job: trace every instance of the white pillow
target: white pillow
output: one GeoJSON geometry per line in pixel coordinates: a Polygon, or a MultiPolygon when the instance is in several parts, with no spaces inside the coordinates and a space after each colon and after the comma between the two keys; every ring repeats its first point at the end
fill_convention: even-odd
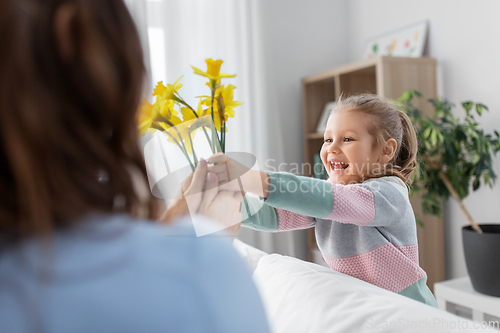
{"type": "Polygon", "coordinates": [[[363,332],[465,332],[482,331],[499,332],[495,330],[481,330],[480,325],[408,298],[375,286],[358,279],[334,271],[329,268],[297,259],[276,254],[261,257],[253,276],[263,299],[270,321],[275,333],[287,333],[363,332]]]}
{"type": "Polygon", "coordinates": [[[233,246],[240,255],[246,262],[252,273],[256,268],[258,263],[261,258],[268,255],[267,253],[260,250],[245,243],[240,240],[235,238],[233,242],[233,246]]]}

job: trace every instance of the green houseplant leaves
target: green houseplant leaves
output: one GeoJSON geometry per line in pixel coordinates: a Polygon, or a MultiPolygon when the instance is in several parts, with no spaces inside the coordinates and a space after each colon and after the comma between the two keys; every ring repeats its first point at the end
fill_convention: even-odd
{"type": "Polygon", "coordinates": [[[434,108],[434,117],[429,117],[411,103],[413,99],[422,96],[417,90],[405,91],[398,101],[413,123],[418,139],[418,163],[414,183],[411,189],[412,193],[419,192],[422,196],[424,214],[441,215],[442,200],[451,195],[459,202],[460,206],[476,231],[481,232],[480,228],[465,208],[462,201],[470,192],[470,187],[474,191],[480,188],[482,183],[492,187],[497,176],[492,167],[492,158],[500,149],[500,133],[494,130],[494,134],[487,134],[479,126],[475,116],[480,116],[489,109],[483,104],[469,101],[461,103],[466,115],[463,120],[454,117],[451,110],[455,105],[442,98],[428,100],[434,108]]]}

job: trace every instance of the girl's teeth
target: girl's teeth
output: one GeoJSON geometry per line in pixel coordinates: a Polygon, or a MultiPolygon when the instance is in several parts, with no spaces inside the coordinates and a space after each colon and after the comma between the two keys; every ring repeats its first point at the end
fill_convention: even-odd
{"type": "Polygon", "coordinates": [[[331,165],[334,170],[341,170],[347,168],[348,164],[339,162],[331,162],[331,165]]]}

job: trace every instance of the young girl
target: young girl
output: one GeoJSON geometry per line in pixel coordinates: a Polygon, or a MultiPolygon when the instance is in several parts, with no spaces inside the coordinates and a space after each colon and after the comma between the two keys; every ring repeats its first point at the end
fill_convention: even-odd
{"type": "MultiPolygon", "coordinates": [[[[408,187],[416,165],[417,141],[413,127],[408,117],[389,102],[375,95],[359,95],[340,100],[329,118],[320,155],[330,178],[326,181],[284,173],[248,170],[234,161],[226,159],[227,171],[223,162],[210,168],[218,175],[222,184],[247,171],[249,176],[241,177],[245,191],[265,197],[264,206],[255,214],[248,217],[242,208],[244,218],[242,225],[256,229],[271,231],[282,231],[314,227],[318,246],[327,264],[336,271],[347,274],[378,286],[433,306],[437,305],[434,297],[426,285],[427,275],[419,266],[416,225],[413,211],[408,196],[408,187]],[[259,193],[255,180],[260,176],[263,192],[259,193]]],[[[247,197],[250,211],[256,211],[258,206],[257,198],[247,197]]],[[[215,155],[208,161],[216,163],[225,161],[225,155],[215,155]]],[[[224,186],[231,187],[232,181],[224,186]]]]}

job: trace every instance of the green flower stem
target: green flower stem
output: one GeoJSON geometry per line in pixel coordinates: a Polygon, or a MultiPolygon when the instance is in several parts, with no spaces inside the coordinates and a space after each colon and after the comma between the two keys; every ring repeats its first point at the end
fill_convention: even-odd
{"type": "MultiPolygon", "coordinates": [[[[167,119],[165,122],[178,133],[179,141],[182,145],[183,149],[180,150],[182,150],[190,165],[193,172],[194,172],[195,168],[189,157],[187,153],[187,150],[182,139],[182,137],[180,133],[176,127],[167,119]]],[[[172,135],[171,137],[175,140],[175,139],[172,135]]]]}
{"type": "MultiPolygon", "coordinates": [[[[199,117],[194,109],[186,102],[181,98],[179,96],[179,102],[190,109],[198,120],[199,117]]],[[[213,153],[215,153],[212,142],[209,137],[207,132],[206,131],[205,127],[202,126],[202,128],[208,142],[209,142],[212,152],[213,153]]]]}
{"type": "Polygon", "coordinates": [[[214,119],[213,110],[213,105],[212,108],[211,117],[212,121],[211,124],[212,140],[212,151],[215,151],[215,133],[214,119]]]}
{"type": "Polygon", "coordinates": [[[188,136],[191,146],[193,154],[193,155],[195,166],[196,167],[198,163],[198,160],[195,152],[194,147],[191,136],[191,131],[188,131],[188,136]]]}
{"type": "Polygon", "coordinates": [[[224,120],[221,136],[222,134],[222,152],[225,153],[226,134],[226,123],[224,120]]]}
{"type": "Polygon", "coordinates": [[[212,140],[215,142],[216,139],[219,144],[218,148],[217,146],[217,151],[218,153],[221,145],[221,143],[218,137],[217,132],[215,128],[214,119],[214,110],[213,106],[214,102],[215,86],[212,82],[211,88],[212,86],[211,93],[211,108],[212,128],[212,140]]]}
{"type": "Polygon", "coordinates": [[[221,125],[221,146],[222,152],[225,152],[225,132],[226,128],[225,113],[225,108],[222,96],[219,96],[219,98],[217,100],[218,105],[221,112],[219,112],[220,119],[221,125]]]}
{"type": "Polygon", "coordinates": [[[179,137],[179,141],[182,145],[183,146],[183,150],[185,153],[186,158],[187,158],[193,172],[194,172],[195,168],[195,167],[189,158],[187,152],[187,150],[184,143],[182,139],[182,137],[180,133],[176,127],[173,127],[176,131],[179,137]]]}
{"type": "MultiPolygon", "coordinates": [[[[160,130],[172,139],[176,144],[182,152],[188,161],[193,172],[194,172],[195,168],[192,163],[187,153],[187,151],[181,139],[179,143],[179,141],[167,131],[157,124],[153,124],[153,126],[152,127],[160,130]],[[181,144],[182,142],[182,146],[181,144]]],[[[179,135],[180,137],[180,133],[177,131],[179,135]]],[[[170,125],[171,127],[171,122],[170,125]]]]}

